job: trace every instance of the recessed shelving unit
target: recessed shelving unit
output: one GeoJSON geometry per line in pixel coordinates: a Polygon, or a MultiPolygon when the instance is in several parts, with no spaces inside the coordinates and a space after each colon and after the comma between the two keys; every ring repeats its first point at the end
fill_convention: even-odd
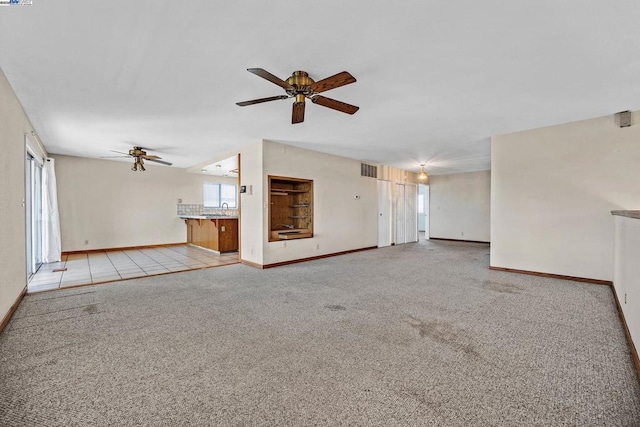
{"type": "Polygon", "coordinates": [[[269,241],[289,240],[313,237],[313,181],[308,179],[273,176],[268,176],[269,192],[269,241]]]}

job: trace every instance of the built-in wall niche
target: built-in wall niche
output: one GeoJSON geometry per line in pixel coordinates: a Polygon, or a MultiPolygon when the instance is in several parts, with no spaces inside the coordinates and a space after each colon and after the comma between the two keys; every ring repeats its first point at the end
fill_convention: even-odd
{"type": "Polygon", "coordinates": [[[274,176],[268,176],[269,204],[269,242],[275,241],[308,238],[313,237],[313,180],[297,178],[274,176]]]}

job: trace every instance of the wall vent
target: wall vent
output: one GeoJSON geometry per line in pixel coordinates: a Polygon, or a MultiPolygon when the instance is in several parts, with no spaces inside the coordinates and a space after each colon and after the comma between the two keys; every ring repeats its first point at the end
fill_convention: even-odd
{"type": "Polygon", "coordinates": [[[375,178],[377,178],[377,166],[361,163],[361,176],[375,178]]]}
{"type": "Polygon", "coordinates": [[[626,127],[630,127],[632,123],[631,122],[632,119],[630,111],[624,111],[616,114],[617,121],[620,128],[626,127]]]}

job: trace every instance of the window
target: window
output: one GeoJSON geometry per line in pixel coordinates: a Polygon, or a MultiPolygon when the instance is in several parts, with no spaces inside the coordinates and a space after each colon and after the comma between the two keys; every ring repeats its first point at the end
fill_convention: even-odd
{"type": "Polygon", "coordinates": [[[205,208],[221,208],[223,203],[227,203],[229,208],[237,208],[237,189],[236,185],[230,184],[220,184],[205,182],[203,189],[203,204],[205,208]]]}

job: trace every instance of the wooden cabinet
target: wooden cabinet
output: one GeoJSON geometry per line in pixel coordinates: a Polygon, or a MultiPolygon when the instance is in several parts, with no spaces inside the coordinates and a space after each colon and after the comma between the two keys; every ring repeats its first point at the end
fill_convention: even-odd
{"type": "Polygon", "coordinates": [[[187,226],[187,242],[198,246],[217,251],[221,253],[228,252],[234,252],[238,250],[238,218],[207,218],[205,219],[185,219],[187,226]]]}
{"type": "Polygon", "coordinates": [[[268,176],[269,194],[269,241],[287,240],[313,237],[313,181],[307,179],[273,176],[268,176]]]}

